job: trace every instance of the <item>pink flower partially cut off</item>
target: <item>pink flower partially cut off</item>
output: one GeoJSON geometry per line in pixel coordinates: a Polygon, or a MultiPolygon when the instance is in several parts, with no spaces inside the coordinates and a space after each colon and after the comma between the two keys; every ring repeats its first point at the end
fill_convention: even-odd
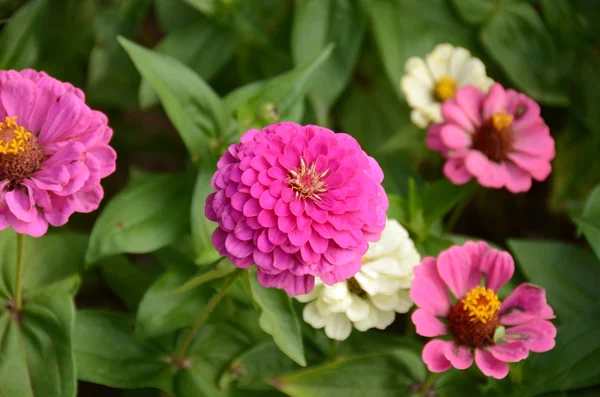
{"type": "Polygon", "coordinates": [[[427,343],[423,349],[422,358],[431,372],[444,372],[452,367],[463,370],[470,367],[474,361],[485,375],[500,379],[508,374],[508,362],[516,362],[527,358],[530,351],[541,353],[552,349],[555,344],[556,328],[549,320],[555,317],[553,311],[546,301],[545,291],[537,286],[525,283],[520,285],[501,303],[496,292],[509,281],[514,272],[514,261],[508,253],[492,249],[484,242],[468,242],[462,246],[454,246],[443,252],[436,258],[426,257],[415,270],[415,276],[410,293],[418,309],[411,315],[418,334],[427,337],[449,336],[449,340],[435,339],[427,343]]]}
{"type": "Polygon", "coordinates": [[[446,159],[443,171],[447,178],[455,184],[464,184],[475,178],[481,186],[492,188],[506,188],[513,193],[524,192],[531,188],[532,179],[543,182],[551,172],[551,161],[555,155],[555,144],[544,121],[540,115],[540,107],[536,102],[526,96],[511,89],[506,90],[496,82],[487,94],[474,86],[466,86],[458,90],[455,97],[444,102],[442,108],[443,122],[430,126],[426,143],[429,148],[442,154],[446,159]]]}
{"type": "Polygon", "coordinates": [[[116,153],[108,144],[112,136],[112,130],[108,127],[106,116],[100,112],[91,110],[86,104],[83,92],[70,84],[61,82],[44,73],[29,69],[21,71],[0,71],[0,230],[9,227],[20,233],[38,237],[46,233],[48,225],[63,226],[74,212],[90,212],[96,209],[104,195],[100,180],[113,172],[116,165],[116,153]]]}
{"type": "Polygon", "coordinates": [[[208,219],[220,223],[211,238],[220,255],[228,256],[237,267],[246,268],[256,264],[258,280],[265,286],[283,289],[291,295],[306,294],[313,289],[315,276],[330,285],[353,276],[360,268],[363,254],[368,250],[368,242],[378,241],[386,223],[387,197],[382,186],[383,173],[377,162],[363,151],[355,139],[346,134],[333,132],[318,126],[302,126],[294,123],[282,122],[267,127],[262,130],[250,130],[243,135],[240,143],[231,145],[218,162],[218,169],[211,180],[215,191],[207,198],[205,212],[208,219]]]}

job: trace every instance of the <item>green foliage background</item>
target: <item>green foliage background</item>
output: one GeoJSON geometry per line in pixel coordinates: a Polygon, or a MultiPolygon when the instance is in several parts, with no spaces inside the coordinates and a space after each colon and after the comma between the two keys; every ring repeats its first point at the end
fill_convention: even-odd
{"type": "Polygon", "coordinates": [[[484,239],[510,250],[519,264],[513,284],[527,280],[546,288],[548,300],[557,313],[557,348],[512,366],[509,377],[501,381],[486,379],[476,370],[446,372],[433,383],[439,396],[600,396],[600,291],[600,185],[600,112],[600,5],[594,0],[5,0],[0,1],[0,69],[36,68],[84,89],[89,106],[105,111],[115,132],[113,143],[119,155],[117,172],[103,183],[107,194],[101,209],[94,214],[73,216],[68,226],[53,230],[41,239],[25,238],[25,311],[15,320],[8,305],[14,293],[16,242],[14,231],[0,233],[0,397],[53,397],[100,396],[146,397],[261,396],[325,397],[418,395],[427,373],[419,355],[424,341],[416,336],[408,315],[399,315],[388,331],[355,332],[340,346],[302,322],[300,305],[280,291],[262,288],[250,273],[236,279],[232,264],[219,258],[209,239],[214,226],[204,218],[204,204],[218,157],[243,132],[282,120],[319,124],[352,134],[382,165],[391,204],[389,215],[406,225],[424,257],[467,239],[484,239]],[[483,60],[492,79],[523,92],[541,103],[544,117],[558,146],[551,177],[524,195],[452,185],[441,176],[441,158],[424,147],[425,132],[413,126],[399,84],[408,56],[423,56],[443,42],[465,47],[483,60]],[[191,343],[186,361],[176,360],[188,330],[226,281],[234,284],[191,343]]]}

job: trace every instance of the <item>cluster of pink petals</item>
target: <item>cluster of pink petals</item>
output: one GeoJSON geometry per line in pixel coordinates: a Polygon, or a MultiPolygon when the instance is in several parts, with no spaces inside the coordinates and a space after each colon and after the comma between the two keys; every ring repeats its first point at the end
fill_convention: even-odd
{"type": "Polygon", "coordinates": [[[495,188],[505,187],[513,193],[523,192],[529,190],[533,179],[541,181],[547,178],[551,171],[550,161],[555,157],[554,141],[540,114],[540,107],[536,102],[526,96],[511,89],[506,90],[496,82],[487,94],[473,86],[465,86],[457,91],[455,98],[444,102],[442,108],[443,123],[432,125],[428,131],[427,144],[430,149],[439,152],[447,159],[443,170],[447,178],[455,184],[464,184],[474,178],[484,187],[495,188]],[[512,123],[512,141],[507,158],[499,162],[489,158],[482,152],[473,148],[473,136],[477,129],[494,115],[502,112],[514,117],[512,123]]]}
{"type": "Polygon", "coordinates": [[[377,241],[386,223],[387,197],[381,185],[383,174],[377,162],[363,151],[355,139],[346,134],[333,132],[318,126],[303,126],[283,121],[260,130],[250,130],[243,135],[240,143],[231,145],[218,162],[218,169],[211,182],[216,191],[207,198],[205,212],[208,219],[219,222],[211,240],[219,253],[230,258],[235,265],[242,268],[257,264],[257,276],[263,286],[283,289],[291,295],[305,294],[313,289],[315,276],[330,285],[352,276],[360,269],[362,256],[368,250],[368,241],[377,241]],[[325,183],[325,192],[318,195],[318,199],[298,197],[290,185],[290,172],[299,169],[302,160],[308,166],[313,164],[325,183]]]}
{"type": "MultiPolygon", "coordinates": [[[[545,292],[542,288],[525,283],[520,285],[502,302],[499,312],[499,323],[506,328],[503,338],[490,346],[474,349],[469,346],[458,344],[454,341],[435,339],[425,345],[422,357],[431,372],[443,372],[452,367],[463,370],[470,367],[474,361],[485,375],[501,379],[508,375],[508,362],[517,362],[526,358],[529,352],[546,352],[555,346],[556,327],[548,320],[554,318],[553,311],[546,301],[545,292]]],[[[508,253],[492,249],[484,242],[469,242],[462,246],[454,246],[443,252],[436,258],[426,257],[419,266],[415,268],[415,275],[410,294],[418,308],[411,316],[418,335],[433,337],[450,334],[447,324],[439,319],[447,318],[452,305],[448,289],[457,300],[461,299],[485,277],[485,286],[497,292],[512,277],[514,270],[514,262],[508,253]]]]}
{"type": "Polygon", "coordinates": [[[90,212],[97,209],[104,194],[99,181],[113,172],[116,165],[116,153],[108,144],[112,136],[112,130],[108,127],[106,116],[100,112],[91,110],[86,104],[83,92],[70,84],[61,82],[44,73],[28,69],[21,71],[0,71],[0,119],[17,116],[16,122],[36,136],[43,149],[45,158],[40,169],[14,186],[8,180],[0,181],[0,229],[11,227],[17,232],[37,237],[46,233],[49,224],[56,226],[64,225],[74,212],[90,212]]]}

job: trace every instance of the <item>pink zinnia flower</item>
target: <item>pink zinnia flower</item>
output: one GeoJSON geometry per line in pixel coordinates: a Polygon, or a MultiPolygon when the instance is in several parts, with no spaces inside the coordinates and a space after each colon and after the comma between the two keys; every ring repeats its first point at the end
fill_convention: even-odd
{"type": "Polygon", "coordinates": [[[554,141],[540,114],[540,107],[535,101],[511,89],[505,90],[498,84],[494,84],[488,94],[472,86],[466,86],[458,90],[454,99],[446,100],[442,107],[442,115],[445,121],[431,126],[428,131],[427,144],[430,149],[440,152],[447,160],[443,170],[447,178],[455,184],[463,184],[475,177],[482,186],[493,188],[505,188],[514,193],[530,190],[532,179],[542,181],[547,178],[551,171],[550,161],[555,157],[554,141]]]}
{"type": "Polygon", "coordinates": [[[418,334],[428,337],[449,335],[449,340],[434,339],[426,344],[421,356],[431,372],[442,372],[451,368],[468,369],[474,361],[485,375],[500,379],[508,374],[508,362],[516,362],[526,358],[529,351],[546,352],[555,346],[556,327],[547,320],[554,318],[553,311],[546,301],[545,292],[542,288],[526,283],[520,285],[501,303],[496,293],[514,274],[514,262],[509,253],[489,248],[485,242],[468,242],[463,246],[454,246],[441,253],[438,258],[426,257],[415,270],[415,275],[410,294],[418,308],[411,316],[418,334]],[[448,288],[454,299],[448,294],[448,288]]]}
{"type": "Polygon", "coordinates": [[[38,237],[46,233],[49,224],[56,226],[64,225],[73,212],[90,212],[96,209],[104,194],[99,180],[115,171],[116,153],[108,144],[112,134],[104,114],[92,110],[85,104],[83,92],[70,84],[61,82],[44,73],[31,70],[15,71],[0,71],[0,230],[11,226],[16,232],[38,237]]]}
{"type": "Polygon", "coordinates": [[[250,130],[243,135],[240,143],[231,145],[218,162],[218,169],[211,180],[215,191],[207,199],[205,211],[208,219],[220,222],[211,239],[220,254],[229,257],[236,266],[243,268],[256,264],[258,278],[263,286],[280,288],[293,295],[309,293],[313,288],[315,275],[330,285],[352,276],[360,269],[362,255],[368,250],[368,242],[378,241],[386,223],[387,197],[381,185],[383,173],[376,161],[365,154],[355,139],[346,134],[333,132],[319,126],[301,126],[295,123],[283,122],[258,130],[250,130]]]}

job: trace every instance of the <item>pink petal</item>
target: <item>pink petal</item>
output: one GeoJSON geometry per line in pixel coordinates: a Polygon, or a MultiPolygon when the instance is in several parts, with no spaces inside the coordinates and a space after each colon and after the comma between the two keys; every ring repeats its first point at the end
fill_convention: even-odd
{"type": "Polygon", "coordinates": [[[57,101],[52,103],[49,108],[47,117],[39,135],[39,140],[43,145],[50,144],[59,139],[60,139],[62,134],[70,129],[78,120],[83,105],[80,99],[75,94],[67,93],[58,98],[57,101]]]}
{"type": "Polygon", "coordinates": [[[117,156],[115,150],[111,147],[107,145],[103,145],[99,146],[96,146],[88,150],[88,156],[93,155],[98,161],[100,165],[100,177],[104,178],[114,172],[116,168],[116,158],[117,156]]]}
{"type": "Polygon", "coordinates": [[[506,183],[506,187],[510,192],[514,193],[527,192],[531,187],[532,183],[532,179],[530,175],[512,163],[507,162],[504,163],[506,171],[507,178],[506,183]]]}
{"type": "Polygon", "coordinates": [[[5,211],[6,219],[7,223],[18,233],[24,234],[28,235],[32,237],[41,237],[47,232],[48,228],[48,222],[44,218],[41,212],[36,208],[36,216],[34,220],[30,222],[26,222],[22,221],[16,217],[13,213],[9,211],[5,211]]]}
{"type": "Polygon", "coordinates": [[[551,322],[544,320],[533,320],[524,324],[506,329],[505,340],[517,340],[522,342],[529,350],[540,353],[548,351],[554,348],[555,344],[555,339],[557,332],[556,327],[551,322]]]}
{"type": "Polygon", "coordinates": [[[516,288],[502,303],[500,310],[500,323],[506,325],[518,325],[533,319],[541,317],[542,312],[546,309],[547,303],[544,289],[529,283],[523,283],[516,288]]]}
{"type": "Polygon", "coordinates": [[[492,249],[483,254],[480,264],[480,269],[486,276],[486,286],[496,292],[511,279],[514,273],[514,263],[513,259],[509,253],[492,249]]]}
{"type": "Polygon", "coordinates": [[[422,260],[420,265],[414,268],[415,277],[410,290],[410,295],[417,306],[437,316],[445,317],[448,313],[451,303],[446,289],[446,285],[440,277],[437,270],[435,258],[427,257],[422,260]]]}
{"type": "MultiPolygon", "coordinates": [[[[17,116],[17,123],[29,128],[29,121],[32,110],[35,106],[37,99],[37,89],[35,83],[26,79],[14,79],[6,82],[2,87],[0,94],[0,100],[9,117],[17,116]]],[[[38,131],[33,131],[31,132],[35,133],[38,131]]]]}
{"type": "Polygon", "coordinates": [[[472,122],[467,115],[454,99],[451,99],[444,102],[442,106],[442,116],[445,121],[459,126],[462,130],[472,132],[474,131],[474,126],[472,122]]]}
{"type": "Polygon", "coordinates": [[[63,84],[55,79],[47,76],[40,79],[36,84],[38,93],[38,97],[36,102],[35,107],[30,115],[27,125],[30,131],[37,134],[40,130],[47,117],[48,111],[52,103],[56,102],[57,98],[58,98],[65,93],[65,88],[63,84]]]}
{"type": "Polygon", "coordinates": [[[549,160],[545,159],[546,158],[536,156],[521,152],[514,152],[509,154],[509,159],[514,162],[516,166],[530,173],[533,178],[539,181],[545,180],[551,172],[551,166],[549,160]]]}
{"type": "Polygon", "coordinates": [[[446,357],[445,353],[446,345],[452,345],[452,342],[448,342],[436,339],[428,342],[424,347],[422,354],[422,358],[424,363],[426,364],[429,371],[437,373],[446,371],[452,367],[451,363],[446,357]]]}
{"type": "Polygon", "coordinates": [[[274,275],[265,273],[262,269],[258,269],[257,276],[260,283],[267,288],[272,287],[285,290],[289,295],[299,295],[308,293],[314,288],[314,277],[309,275],[301,276],[296,276],[287,271],[274,275]]]}
{"type": "Polygon", "coordinates": [[[498,344],[487,347],[487,350],[497,359],[504,362],[517,362],[527,358],[528,354],[528,350],[524,344],[520,341],[510,342],[511,343],[498,344]]]}
{"type": "Polygon", "coordinates": [[[428,128],[427,133],[426,144],[428,148],[434,151],[445,153],[447,149],[443,142],[441,138],[441,130],[444,124],[433,124],[428,128]]]}
{"type": "Polygon", "coordinates": [[[44,214],[46,219],[48,223],[56,227],[62,226],[67,223],[68,219],[75,211],[75,204],[73,196],[63,197],[57,196],[54,194],[50,194],[51,205],[50,208],[44,208],[44,214]]]}
{"type": "Polygon", "coordinates": [[[476,150],[470,150],[467,154],[465,158],[465,166],[468,171],[474,176],[479,177],[486,174],[490,168],[491,164],[490,160],[481,152],[476,150]]]}
{"type": "Polygon", "coordinates": [[[427,337],[433,337],[447,334],[448,332],[446,325],[441,322],[437,317],[425,310],[421,309],[417,309],[411,316],[412,321],[415,325],[417,334],[427,337]]]}
{"type": "Polygon", "coordinates": [[[20,220],[24,222],[33,222],[38,216],[38,211],[35,205],[33,194],[27,187],[28,193],[26,194],[22,187],[16,187],[14,190],[6,192],[5,196],[5,200],[9,210],[13,214],[20,220]]]}
{"type": "Polygon", "coordinates": [[[507,99],[506,94],[504,90],[500,84],[495,83],[491,88],[483,102],[483,110],[482,115],[484,120],[488,119],[497,113],[503,112],[507,110],[507,99]]]}
{"type": "Polygon", "coordinates": [[[98,185],[93,189],[89,191],[82,192],[82,191],[75,193],[73,201],[75,212],[87,213],[91,212],[97,209],[101,200],[103,199],[104,193],[102,186],[98,185]]]}
{"type": "Polygon", "coordinates": [[[233,256],[239,258],[243,258],[248,256],[252,254],[253,250],[253,245],[249,242],[240,240],[232,233],[227,235],[225,242],[225,247],[228,253],[233,256]]]}
{"type": "Polygon", "coordinates": [[[454,150],[468,147],[472,144],[471,137],[465,131],[456,125],[447,123],[441,128],[440,135],[442,141],[444,145],[450,149],[454,149],[454,150]]]}
{"type": "Polygon", "coordinates": [[[482,104],[485,97],[485,94],[479,89],[473,86],[468,85],[461,88],[456,92],[455,98],[456,102],[473,123],[475,126],[482,125],[481,112],[482,104]]]}
{"type": "Polygon", "coordinates": [[[477,365],[483,373],[487,376],[493,377],[497,379],[501,379],[505,378],[508,374],[509,369],[506,363],[497,359],[490,353],[484,350],[477,348],[475,351],[475,361],[477,365]]]}
{"type": "Polygon", "coordinates": [[[496,188],[501,188],[505,186],[507,182],[507,173],[503,165],[504,164],[499,164],[493,161],[489,161],[489,164],[487,168],[486,172],[482,173],[477,179],[480,184],[485,187],[496,188]]]}
{"type": "Polygon", "coordinates": [[[445,176],[453,183],[457,185],[461,185],[466,183],[470,181],[473,177],[471,173],[466,169],[464,159],[460,158],[449,158],[444,165],[443,170],[445,176]]]}
{"type": "Polygon", "coordinates": [[[471,258],[468,252],[462,247],[458,246],[454,246],[444,251],[438,256],[437,267],[440,276],[458,300],[464,297],[468,291],[469,287],[469,277],[472,269],[471,258]]]}
{"type": "Polygon", "coordinates": [[[453,343],[446,343],[444,347],[444,355],[450,362],[453,367],[460,370],[464,370],[468,368],[472,365],[473,361],[473,356],[468,346],[460,345],[453,343]]]}

